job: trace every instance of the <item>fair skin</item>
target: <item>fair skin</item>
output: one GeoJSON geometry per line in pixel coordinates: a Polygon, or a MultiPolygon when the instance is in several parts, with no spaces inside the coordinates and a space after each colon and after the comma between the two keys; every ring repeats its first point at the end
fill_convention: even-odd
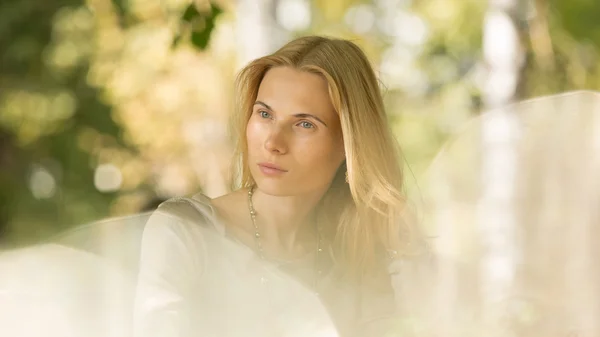
{"type": "MultiPolygon", "coordinates": [[[[342,133],[339,118],[331,102],[326,81],[319,75],[286,67],[277,67],[268,71],[262,81],[246,131],[248,147],[248,164],[256,185],[253,200],[265,255],[280,258],[294,258],[313,251],[315,242],[315,227],[310,225],[314,209],[328,189],[337,171],[345,158],[342,133]]],[[[213,204],[230,233],[250,246],[254,246],[254,228],[248,212],[247,190],[243,189],[214,199],[213,204]]]]}

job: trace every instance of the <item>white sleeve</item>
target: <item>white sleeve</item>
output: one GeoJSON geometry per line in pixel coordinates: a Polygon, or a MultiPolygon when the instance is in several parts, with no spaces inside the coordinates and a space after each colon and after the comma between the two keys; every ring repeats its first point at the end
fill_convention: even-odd
{"type": "Polygon", "coordinates": [[[190,335],[189,301],[191,301],[192,285],[197,282],[203,271],[204,261],[206,255],[204,242],[202,237],[201,224],[190,223],[167,207],[160,207],[149,219],[142,236],[141,251],[139,269],[134,306],[134,337],[184,337],[190,335]]]}

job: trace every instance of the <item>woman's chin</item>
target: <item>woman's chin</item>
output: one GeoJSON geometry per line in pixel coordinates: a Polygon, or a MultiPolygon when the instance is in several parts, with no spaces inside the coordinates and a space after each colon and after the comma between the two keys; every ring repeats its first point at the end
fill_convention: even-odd
{"type": "Polygon", "coordinates": [[[316,186],[312,184],[292,182],[288,179],[280,179],[260,178],[255,180],[258,190],[265,194],[278,197],[303,196],[317,196],[326,192],[329,186],[330,185],[316,186]]]}
{"type": "Polygon", "coordinates": [[[297,195],[300,191],[294,185],[287,182],[283,179],[262,178],[256,180],[257,187],[261,192],[269,195],[282,197],[287,196],[297,195]]]}

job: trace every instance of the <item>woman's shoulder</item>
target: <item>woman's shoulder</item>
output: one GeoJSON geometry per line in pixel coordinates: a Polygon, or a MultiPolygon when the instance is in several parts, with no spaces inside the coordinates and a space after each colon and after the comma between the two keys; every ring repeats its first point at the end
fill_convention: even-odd
{"type": "Polygon", "coordinates": [[[174,197],[167,200],[160,204],[153,213],[158,214],[181,218],[185,220],[192,218],[196,218],[200,216],[207,218],[210,217],[212,212],[211,207],[211,199],[201,193],[198,193],[190,196],[174,197]]]}
{"type": "Polygon", "coordinates": [[[146,226],[151,226],[169,227],[171,228],[176,227],[180,230],[185,230],[185,232],[203,230],[211,230],[218,229],[219,225],[217,222],[212,204],[211,199],[202,193],[198,193],[193,195],[170,198],[159,205],[156,210],[152,212],[146,226]]]}
{"type": "Polygon", "coordinates": [[[191,224],[195,227],[199,226],[205,229],[216,230],[216,232],[222,235],[226,235],[226,224],[237,224],[244,214],[242,205],[245,201],[245,191],[241,190],[237,190],[212,199],[203,193],[197,193],[192,195],[181,197],[175,197],[167,200],[158,206],[152,216],[156,218],[162,218],[175,220],[179,223],[188,225],[191,224]]]}

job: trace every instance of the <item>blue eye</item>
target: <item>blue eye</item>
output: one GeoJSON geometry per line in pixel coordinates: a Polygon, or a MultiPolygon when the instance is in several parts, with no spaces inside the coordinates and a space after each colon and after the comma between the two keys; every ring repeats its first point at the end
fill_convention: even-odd
{"type": "Polygon", "coordinates": [[[269,113],[263,110],[261,111],[259,111],[259,115],[263,118],[269,118],[272,116],[269,113]]]}
{"type": "Polygon", "coordinates": [[[314,128],[314,125],[312,123],[305,121],[303,121],[298,124],[303,128],[308,128],[306,129],[314,128]]]}

